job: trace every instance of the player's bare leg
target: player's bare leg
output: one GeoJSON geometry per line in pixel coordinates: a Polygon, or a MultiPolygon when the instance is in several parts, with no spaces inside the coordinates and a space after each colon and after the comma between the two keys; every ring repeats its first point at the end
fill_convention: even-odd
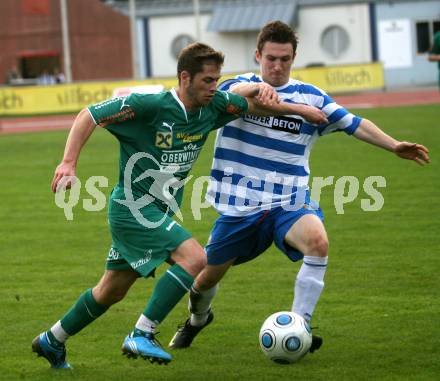
{"type": "Polygon", "coordinates": [[[139,274],[133,270],[129,269],[130,270],[106,270],[97,285],[92,289],[93,296],[97,303],[110,307],[112,305],[122,300],[135,281],[139,278],[139,274]]]}

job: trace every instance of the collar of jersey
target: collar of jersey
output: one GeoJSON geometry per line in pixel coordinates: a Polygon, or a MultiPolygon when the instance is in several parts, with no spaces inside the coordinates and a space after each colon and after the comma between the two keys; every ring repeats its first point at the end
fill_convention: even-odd
{"type": "MultiPolygon", "coordinates": [[[[187,124],[188,122],[188,114],[185,107],[183,103],[178,96],[175,88],[172,88],[170,91],[171,94],[179,105],[184,113],[187,124]]],[[[199,119],[201,118],[202,108],[204,107],[200,107],[199,114],[199,119]]]]}
{"type": "MultiPolygon", "coordinates": [[[[291,84],[291,80],[289,77],[289,80],[283,85],[276,87],[272,87],[277,91],[282,90],[289,86],[291,84]]],[[[261,82],[264,82],[261,76],[262,75],[256,75],[257,78],[260,79],[261,82]]]]}

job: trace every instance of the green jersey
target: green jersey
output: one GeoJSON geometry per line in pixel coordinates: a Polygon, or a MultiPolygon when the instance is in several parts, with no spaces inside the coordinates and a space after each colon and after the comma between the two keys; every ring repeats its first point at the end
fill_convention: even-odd
{"type": "MultiPolygon", "coordinates": [[[[430,54],[440,55],[440,31],[439,31],[435,33],[433,41],[433,45],[430,54]]],[[[440,61],[438,61],[438,67],[440,71],[440,61]]]]}
{"type": "Polygon", "coordinates": [[[112,99],[90,106],[89,110],[96,124],[104,127],[116,137],[120,144],[119,181],[111,196],[113,200],[127,200],[131,202],[142,199],[143,206],[153,202],[163,211],[172,211],[181,204],[184,183],[205,142],[210,131],[219,128],[248,110],[248,105],[246,99],[238,95],[217,91],[211,102],[195,112],[188,112],[178,97],[176,91],[173,90],[156,94],[132,94],[128,96],[112,99]]]}

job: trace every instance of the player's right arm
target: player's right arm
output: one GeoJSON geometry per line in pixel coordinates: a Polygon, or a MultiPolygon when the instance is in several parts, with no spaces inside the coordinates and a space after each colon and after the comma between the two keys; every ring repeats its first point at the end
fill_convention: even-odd
{"type": "MultiPolygon", "coordinates": [[[[82,148],[95,129],[96,125],[89,112],[88,109],[83,109],[77,116],[70,130],[67,140],[62,161],[56,168],[54,176],[52,181],[51,188],[54,193],[56,192],[59,184],[63,177],[76,175],[76,165],[82,148]]],[[[70,188],[71,183],[62,184],[67,188],[70,188]]]]}
{"type": "Polygon", "coordinates": [[[294,115],[299,115],[311,123],[318,124],[328,123],[326,116],[322,111],[315,107],[309,105],[283,102],[273,87],[266,83],[262,82],[257,83],[253,82],[243,82],[232,85],[229,89],[229,92],[246,97],[249,107],[248,112],[253,115],[260,116],[294,115]]]}
{"type": "Polygon", "coordinates": [[[273,87],[266,83],[262,82],[257,83],[253,82],[243,82],[234,84],[230,87],[229,92],[241,95],[241,96],[249,98],[256,98],[261,104],[266,105],[272,105],[281,102],[281,99],[276,91],[273,87]]]}
{"type": "MultiPolygon", "coordinates": [[[[135,140],[137,135],[137,131],[143,127],[143,123],[135,123],[140,119],[143,121],[148,121],[155,115],[160,104],[160,100],[153,94],[138,94],[134,93],[126,97],[121,97],[108,99],[84,109],[80,112],[75,120],[68,137],[65,148],[63,160],[56,169],[52,184],[52,191],[55,193],[63,177],[68,176],[75,176],[77,163],[80,152],[87,140],[94,130],[97,125],[105,128],[119,139],[123,139],[127,141],[128,139],[135,140]]],[[[63,187],[69,188],[72,183],[66,182],[63,187]]]]}
{"type": "Polygon", "coordinates": [[[294,115],[298,115],[302,117],[310,123],[319,125],[328,123],[325,113],[319,109],[313,106],[302,104],[282,102],[278,103],[274,103],[269,105],[263,104],[254,97],[246,97],[248,104],[248,113],[252,115],[261,116],[271,116],[294,115]]]}

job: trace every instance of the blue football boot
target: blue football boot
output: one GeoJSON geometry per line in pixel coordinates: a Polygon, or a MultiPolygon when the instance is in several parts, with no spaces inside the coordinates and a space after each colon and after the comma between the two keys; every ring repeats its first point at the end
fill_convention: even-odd
{"type": "Polygon", "coordinates": [[[123,355],[125,355],[129,358],[136,358],[139,356],[144,359],[148,359],[152,363],[156,362],[159,364],[167,364],[171,361],[172,357],[171,355],[164,351],[159,343],[155,338],[154,333],[144,333],[140,336],[134,336],[132,331],[125,339],[122,348],[123,355]]]}
{"type": "Polygon", "coordinates": [[[66,350],[64,345],[60,346],[55,345],[51,343],[48,337],[46,332],[43,332],[34,339],[32,343],[32,351],[36,353],[39,357],[41,356],[47,359],[50,364],[52,368],[59,369],[71,369],[70,364],[66,362],[66,350]]]}

